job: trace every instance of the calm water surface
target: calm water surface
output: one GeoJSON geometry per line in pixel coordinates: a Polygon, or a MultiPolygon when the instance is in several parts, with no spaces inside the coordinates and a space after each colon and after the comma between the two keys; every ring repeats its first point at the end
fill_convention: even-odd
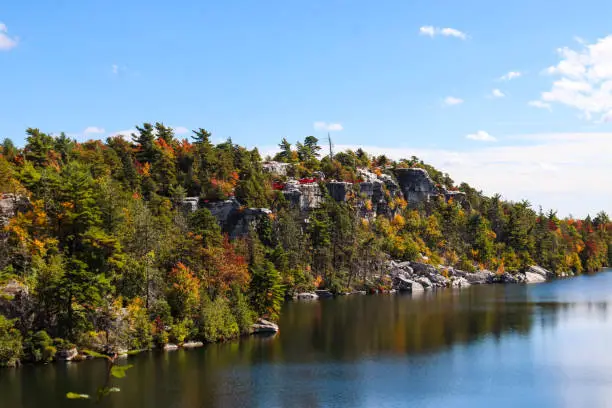
{"type": "MultiPolygon", "coordinates": [[[[306,303],[289,303],[284,307],[280,323],[282,333],[272,338],[256,337],[228,344],[212,345],[198,350],[142,354],[129,359],[134,366],[125,379],[116,381],[123,391],[112,396],[103,406],[121,408],[146,407],[398,407],[612,407],[612,326],[609,310],[612,299],[612,273],[608,272],[530,286],[510,285],[479,286],[461,290],[448,290],[414,296],[404,295],[357,296],[306,303]]],[[[75,364],[59,364],[0,370],[0,407],[73,407],[90,406],[87,402],[65,400],[66,391],[92,392],[103,379],[104,364],[100,360],[75,364]]]]}

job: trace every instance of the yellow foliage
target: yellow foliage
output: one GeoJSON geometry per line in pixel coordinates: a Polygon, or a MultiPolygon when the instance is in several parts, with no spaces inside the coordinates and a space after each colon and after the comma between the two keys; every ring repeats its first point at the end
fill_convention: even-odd
{"type": "Polygon", "coordinates": [[[396,214],[393,218],[392,223],[392,225],[397,226],[395,227],[402,228],[406,223],[405,218],[401,215],[400,214],[396,214]]]}

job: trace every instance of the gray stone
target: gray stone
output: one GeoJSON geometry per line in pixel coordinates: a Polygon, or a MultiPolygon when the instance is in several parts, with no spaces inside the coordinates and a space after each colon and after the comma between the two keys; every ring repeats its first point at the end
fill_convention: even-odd
{"type": "Polygon", "coordinates": [[[449,286],[449,279],[442,275],[436,272],[434,273],[430,273],[428,276],[429,279],[435,287],[445,287],[449,286]]]}
{"type": "Polygon", "coordinates": [[[17,195],[13,194],[7,194],[0,192],[0,227],[7,224],[10,218],[14,217],[18,212],[26,212],[31,208],[31,204],[29,200],[26,196],[17,195]]]}
{"type": "Polygon", "coordinates": [[[253,334],[260,333],[276,333],[280,330],[279,329],[278,325],[269,321],[260,318],[256,323],[251,326],[251,331],[253,334]]]}
{"type": "Polygon", "coordinates": [[[437,268],[432,265],[418,262],[411,262],[410,265],[413,270],[415,274],[420,275],[428,276],[431,274],[437,274],[439,273],[437,268]]]}
{"type": "Polygon", "coordinates": [[[546,279],[550,279],[555,277],[554,273],[540,266],[536,265],[531,265],[533,266],[530,266],[526,272],[527,272],[540,275],[546,279]]]}
{"type": "Polygon", "coordinates": [[[423,286],[424,289],[431,289],[433,288],[433,284],[432,283],[427,277],[421,276],[416,278],[415,277],[415,281],[419,283],[423,286]]]}
{"type": "Polygon", "coordinates": [[[188,214],[197,211],[199,204],[199,197],[187,197],[182,200],[181,205],[181,210],[188,214]]]}
{"type": "Polygon", "coordinates": [[[409,279],[402,275],[399,275],[393,278],[393,289],[401,291],[405,291],[418,292],[424,290],[423,286],[419,283],[409,279]]]}
{"type": "Polygon", "coordinates": [[[352,183],[337,181],[328,182],[326,186],[330,195],[335,201],[340,202],[346,202],[348,193],[350,192],[352,187],[352,183]]]}
{"type": "Polygon", "coordinates": [[[463,277],[453,277],[451,280],[451,287],[456,288],[462,288],[469,287],[470,285],[469,281],[463,277]]]}
{"type": "Polygon", "coordinates": [[[76,347],[74,347],[74,348],[62,350],[57,351],[56,355],[56,359],[62,361],[71,361],[78,355],[78,351],[76,347]]]}
{"type": "Polygon", "coordinates": [[[284,176],[288,175],[288,171],[292,166],[292,164],[273,161],[262,163],[262,167],[264,171],[275,175],[284,176]]]}
{"type": "Polygon", "coordinates": [[[320,298],[328,298],[333,297],[333,294],[328,290],[315,290],[316,295],[320,298]]]}
{"type": "Polygon", "coordinates": [[[293,208],[296,208],[303,212],[306,212],[318,208],[321,204],[323,200],[323,195],[318,183],[309,183],[301,184],[295,180],[289,180],[285,185],[283,192],[285,198],[293,208]]]}
{"type": "Polygon", "coordinates": [[[174,351],[179,349],[178,345],[170,343],[163,345],[163,350],[166,351],[174,351]]]}
{"type": "Polygon", "coordinates": [[[546,278],[540,274],[535,273],[527,271],[526,273],[525,271],[525,283],[536,283],[545,282],[546,278]]]}
{"type": "Polygon", "coordinates": [[[490,271],[486,270],[482,270],[474,273],[466,273],[465,278],[469,283],[473,285],[476,284],[484,284],[489,283],[492,278],[495,275],[490,271]]]}
{"type": "Polygon", "coordinates": [[[318,299],[319,296],[315,293],[311,293],[305,292],[303,293],[299,293],[294,297],[298,300],[314,300],[318,299]]]}
{"type": "Polygon", "coordinates": [[[439,195],[440,193],[434,182],[430,177],[427,171],[421,168],[400,168],[395,170],[395,174],[399,183],[399,186],[410,207],[415,207],[422,203],[429,201],[431,197],[439,195]]]}
{"type": "Polygon", "coordinates": [[[183,343],[182,347],[185,348],[196,348],[203,347],[204,345],[204,343],[200,341],[189,341],[191,342],[187,342],[183,343]]]}

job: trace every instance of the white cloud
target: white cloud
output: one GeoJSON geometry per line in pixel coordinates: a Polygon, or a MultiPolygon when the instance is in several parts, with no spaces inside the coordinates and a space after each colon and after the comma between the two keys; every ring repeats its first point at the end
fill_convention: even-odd
{"type": "Polygon", "coordinates": [[[189,133],[191,131],[187,128],[182,126],[177,126],[179,127],[174,128],[174,131],[175,135],[181,135],[189,133]]]}
{"type": "Polygon", "coordinates": [[[511,71],[506,74],[500,77],[499,79],[504,81],[508,81],[519,77],[522,76],[522,73],[518,71],[511,71]]]}
{"type": "Polygon", "coordinates": [[[110,133],[109,136],[110,137],[119,136],[125,139],[129,139],[133,133],[138,133],[136,129],[128,129],[126,130],[122,130],[110,133]]]}
{"type": "MultiPolygon", "coordinates": [[[[372,146],[336,146],[337,152],[349,148],[355,149],[361,147],[369,153],[377,155],[384,154],[394,159],[416,156],[446,172],[458,183],[464,181],[488,194],[501,193],[505,198],[516,201],[528,199],[536,209],[538,205],[558,210],[561,217],[571,214],[581,217],[603,210],[612,214],[612,185],[607,179],[612,172],[612,133],[563,133],[559,134],[541,134],[519,135],[510,140],[516,145],[474,145],[460,151],[441,149],[403,148],[372,146]]],[[[505,143],[511,139],[504,138],[505,143]]]]}
{"type": "Polygon", "coordinates": [[[465,101],[464,100],[456,97],[450,96],[449,96],[444,99],[444,104],[448,106],[452,106],[461,104],[465,101]]]}
{"type": "Polygon", "coordinates": [[[580,111],[582,117],[588,120],[603,121],[612,115],[612,34],[592,44],[586,44],[583,40],[581,49],[575,50],[565,47],[557,49],[560,59],[558,63],[545,69],[546,74],[557,77],[553,82],[550,90],[541,93],[540,101],[549,105],[554,104],[561,104],[580,111]]]}
{"type": "Polygon", "coordinates": [[[119,73],[119,66],[117,64],[113,64],[111,67],[112,73],[115,74],[115,75],[119,73]]]}
{"type": "Polygon", "coordinates": [[[321,121],[318,121],[313,123],[314,130],[321,131],[341,131],[343,130],[343,126],[339,123],[329,123],[321,121]]]}
{"type": "Polygon", "coordinates": [[[500,89],[493,89],[492,92],[492,96],[495,98],[502,98],[506,96],[500,89]]]}
{"type": "Polygon", "coordinates": [[[83,134],[87,135],[96,134],[104,134],[105,132],[106,131],[102,128],[94,126],[89,126],[91,127],[87,127],[83,132],[83,134]]]}
{"type": "Polygon", "coordinates": [[[422,26],[421,28],[420,26],[419,32],[421,35],[425,35],[429,36],[434,37],[436,33],[436,28],[435,28],[432,26],[422,26]]]}
{"type": "Polygon", "coordinates": [[[459,38],[463,40],[467,39],[467,34],[459,30],[453,28],[445,27],[447,28],[442,28],[431,26],[422,26],[419,30],[420,35],[429,36],[433,38],[437,35],[442,35],[442,36],[459,38]]]}
{"type": "Polygon", "coordinates": [[[491,136],[488,132],[481,130],[473,134],[470,134],[466,135],[466,138],[471,140],[487,142],[493,142],[497,140],[495,137],[491,136]]]}
{"type": "Polygon", "coordinates": [[[543,102],[539,100],[532,100],[534,101],[529,101],[528,104],[530,106],[543,109],[546,109],[550,111],[552,110],[551,106],[549,103],[543,102]]]}
{"type": "Polygon", "coordinates": [[[17,46],[18,42],[18,39],[9,36],[8,31],[6,24],[0,22],[0,51],[8,51],[17,46]]]}

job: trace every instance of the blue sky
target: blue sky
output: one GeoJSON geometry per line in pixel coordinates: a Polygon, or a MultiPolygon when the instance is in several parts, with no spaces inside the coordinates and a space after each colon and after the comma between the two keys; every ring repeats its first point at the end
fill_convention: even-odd
{"type": "Polygon", "coordinates": [[[338,146],[363,146],[395,156],[417,154],[450,173],[457,181],[465,180],[488,193],[501,192],[509,199],[528,198],[532,203],[559,209],[562,214],[582,215],[602,208],[612,213],[612,190],[606,176],[612,173],[612,87],[605,85],[612,77],[611,1],[516,1],[504,4],[490,1],[218,1],[114,1],[24,0],[4,2],[0,7],[0,138],[7,137],[22,145],[26,127],[37,127],[49,132],[64,131],[80,139],[102,138],[146,121],[160,121],[180,129],[208,128],[218,140],[232,137],[234,141],[269,151],[283,136],[294,141],[310,134],[324,136],[329,127],[338,146]]]}

